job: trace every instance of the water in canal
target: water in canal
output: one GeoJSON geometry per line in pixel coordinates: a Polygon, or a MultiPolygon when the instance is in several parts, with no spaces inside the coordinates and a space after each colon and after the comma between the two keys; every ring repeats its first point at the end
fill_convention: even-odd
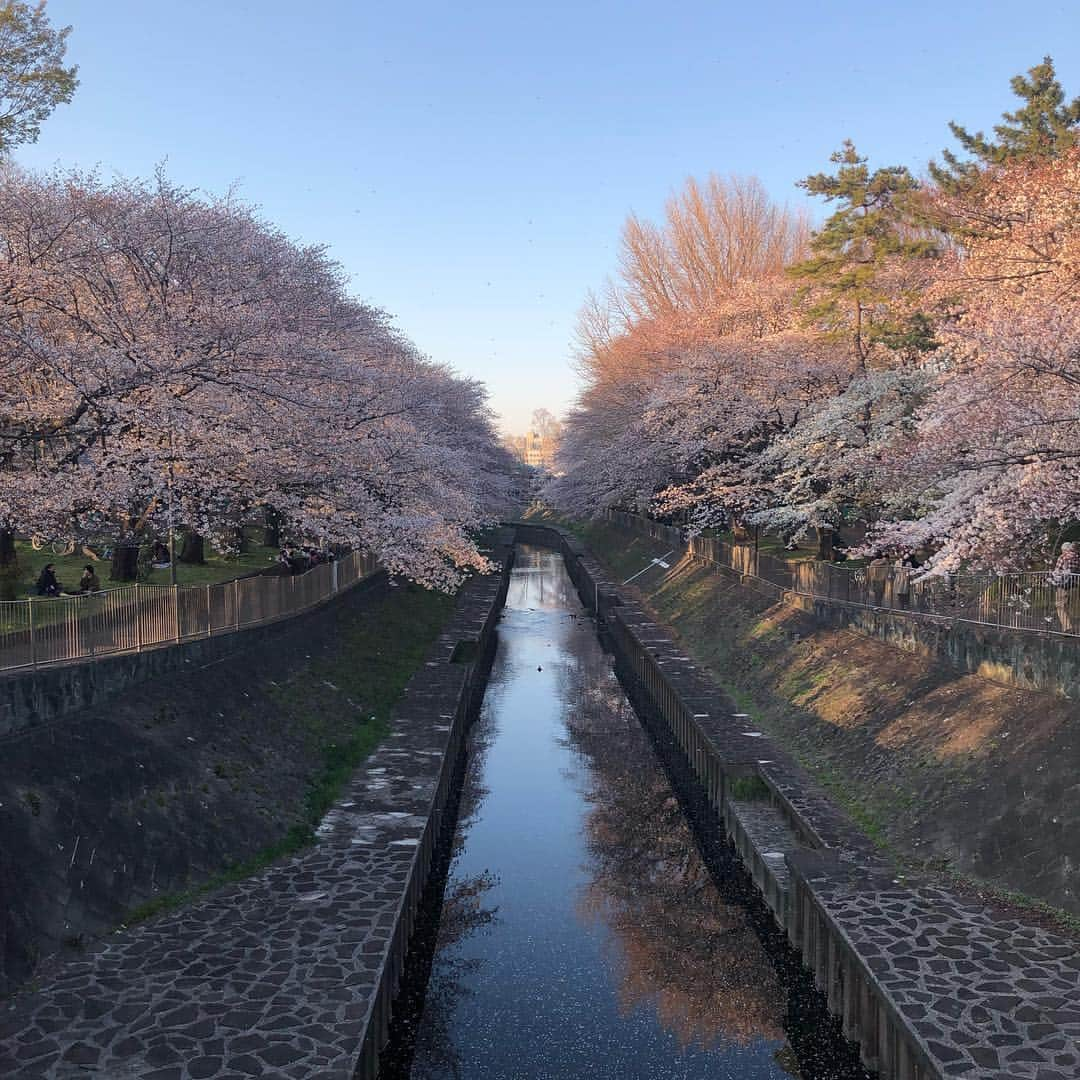
{"type": "Polygon", "coordinates": [[[521,1078],[693,1078],[757,1080],[796,1076],[809,1080],[857,1076],[826,1053],[808,1066],[790,1042],[792,993],[762,945],[738,889],[726,896],[703,862],[678,800],[576,596],[560,555],[520,545],[500,628],[498,650],[480,717],[476,724],[436,946],[423,1007],[405,1053],[392,1047],[387,1074],[422,1080],[517,1080],[521,1078]]]}

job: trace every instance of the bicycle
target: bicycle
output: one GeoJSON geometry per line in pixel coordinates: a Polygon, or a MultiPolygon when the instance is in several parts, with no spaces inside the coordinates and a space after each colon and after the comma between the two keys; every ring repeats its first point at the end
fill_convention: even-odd
{"type": "Polygon", "coordinates": [[[60,540],[49,540],[39,535],[33,535],[29,540],[34,551],[42,551],[47,545],[56,556],[69,556],[76,553],[76,543],[74,539],[60,540]]]}
{"type": "Polygon", "coordinates": [[[107,551],[105,555],[100,555],[88,544],[79,545],[74,538],[49,540],[39,535],[32,535],[29,540],[34,551],[42,551],[47,545],[55,556],[62,557],[78,554],[95,562],[99,562],[110,557],[107,551]]]}

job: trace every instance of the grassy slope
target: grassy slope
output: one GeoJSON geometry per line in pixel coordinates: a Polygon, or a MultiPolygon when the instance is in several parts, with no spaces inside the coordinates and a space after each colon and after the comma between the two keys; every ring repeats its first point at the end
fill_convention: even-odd
{"type": "MultiPolygon", "coordinates": [[[[453,611],[455,598],[404,583],[377,602],[343,619],[336,648],[314,657],[283,685],[271,687],[270,696],[278,708],[272,725],[302,729],[319,767],[311,774],[302,806],[296,808],[295,823],[276,841],[245,862],[225,867],[209,880],[182,891],[163,894],[129,913],[125,921],[129,924],[178,907],[215,888],[248,876],[279,858],[300,850],[314,841],[314,828],[337,799],[350,775],[376,747],[388,731],[390,713],[453,611]]],[[[222,762],[220,777],[228,780],[229,762],[222,762]]]]}
{"type": "MultiPolygon", "coordinates": [[[[653,566],[632,585],[652,612],[679,635],[692,655],[834,795],[873,840],[911,867],[932,869],[984,884],[989,888],[1043,898],[1075,914],[1080,910],[1074,889],[1080,815],[1075,764],[1080,758],[1076,705],[1055,697],[1001,686],[893,648],[851,631],[821,629],[804,615],[685,559],[666,570],[653,566]]],[[[643,569],[667,547],[599,522],[582,523],[553,519],[576,532],[621,582],[643,569]]]]}

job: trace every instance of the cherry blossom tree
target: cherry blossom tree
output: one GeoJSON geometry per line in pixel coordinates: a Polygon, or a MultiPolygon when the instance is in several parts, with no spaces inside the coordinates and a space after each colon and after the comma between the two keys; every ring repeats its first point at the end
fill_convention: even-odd
{"type": "Polygon", "coordinates": [[[1074,148],[1052,159],[1031,158],[987,168],[975,183],[936,194],[935,205],[940,223],[960,240],[945,262],[933,293],[942,311],[939,331],[942,347],[935,392],[920,413],[917,433],[901,454],[913,500],[923,510],[882,530],[877,543],[934,549],[932,565],[943,570],[967,566],[1010,568],[1026,566],[1053,537],[1055,527],[1080,520],[1080,152],[1074,148]]]}
{"type": "Polygon", "coordinates": [[[864,553],[921,549],[929,572],[1030,566],[1049,556],[1062,530],[1080,525],[1080,152],[1080,101],[1067,102],[1049,59],[1012,83],[1023,104],[994,129],[994,139],[952,125],[971,161],[949,154],[924,185],[902,167],[872,169],[849,142],[833,157],[834,171],[809,176],[802,185],[835,208],[812,236],[756,198],[754,185],[689,184],[657,226],[632,217],[624,230],[619,281],[586,304],[581,322],[583,388],[562,444],[562,476],[549,486],[548,496],[576,514],[616,506],[688,520],[691,529],[740,521],[791,536],[857,522],[872,528],[864,553]]]}
{"type": "Polygon", "coordinates": [[[691,452],[685,452],[677,435],[664,429],[673,412],[663,404],[667,376],[677,380],[684,360],[717,339],[729,336],[762,336],[790,323],[790,288],[776,288],[785,263],[805,252],[806,220],[770,203],[758,180],[711,177],[703,185],[691,180],[669,203],[662,228],[631,217],[623,229],[619,280],[586,302],[579,325],[580,366],[586,385],[568,419],[559,451],[561,475],[550,485],[547,497],[581,514],[617,504],[646,510],[657,493],[686,478],[691,452]],[[754,282],[774,282],[755,289],[754,282]]]}
{"type": "Polygon", "coordinates": [[[321,248],[296,245],[231,195],[213,200],[179,188],[160,175],[153,181],[103,184],[93,175],[31,176],[9,167],[0,179],[0,432],[5,464],[0,520],[52,536],[107,537],[128,551],[149,533],[179,523],[224,545],[234,536],[238,509],[268,505],[299,535],[374,550],[390,568],[432,585],[452,587],[465,569],[487,567],[469,533],[497,510],[503,463],[481,388],[422,358],[380,312],[347,296],[341,271],[321,248]]]}

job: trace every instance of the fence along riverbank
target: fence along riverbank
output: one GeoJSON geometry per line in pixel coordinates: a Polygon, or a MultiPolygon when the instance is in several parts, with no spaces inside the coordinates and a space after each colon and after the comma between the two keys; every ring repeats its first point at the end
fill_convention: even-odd
{"type": "Polygon", "coordinates": [[[0,672],[24,670],[171,645],[264,625],[308,611],[364,579],[379,569],[372,554],[353,552],[297,575],[255,575],[214,584],[169,586],[135,584],[92,594],[0,602],[0,672]]]}
{"type": "Polygon", "coordinates": [[[692,663],[675,641],[636,604],[624,603],[601,567],[577,540],[546,526],[521,525],[517,539],[560,549],[585,605],[596,611],[611,637],[622,677],[634,696],[661,719],[675,739],[775,917],[868,1066],[886,1080],[1069,1080],[1080,1072],[1080,955],[1074,942],[1013,917],[1000,916],[928,878],[899,876],[897,871],[810,780],[784,750],[772,742],[692,663]]]}
{"type": "Polygon", "coordinates": [[[820,560],[789,562],[760,552],[751,544],[734,544],[704,536],[685,538],[681,529],[622,511],[606,510],[602,517],[621,528],[687,549],[691,557],[717,565],[797,595],[859,607],[883,609],[902,615],[916,614],[929,615],[1005,629],[1057,634],[1080,639],[1080,575],[1068,575],[1069,581],[1059,585],[1050,571],[998,574],[953,574],[915,579],[911,570],[897,571],[893,566],[848,568],[820,560]],[[1060,591],[1075,593],[1076,599],[1068,598],[1069,605],[1078,607],[1072,621],[1063,623],[1059,611],[1060,591]]]}

